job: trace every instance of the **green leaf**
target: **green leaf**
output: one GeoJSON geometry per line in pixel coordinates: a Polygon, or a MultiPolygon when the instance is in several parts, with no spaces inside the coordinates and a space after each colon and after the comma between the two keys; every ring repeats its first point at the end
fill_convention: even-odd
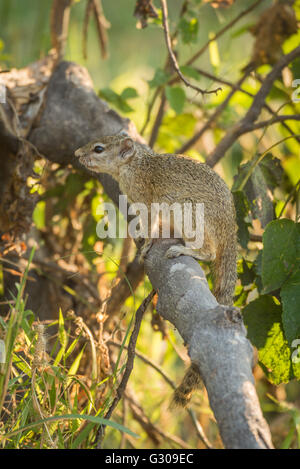
{"type": "Polygon", "coordinates": [[[129,87],[128,87],[124,89],[121,94],[121,98],[125,100],[134,98],[138,97],[138,94],[135,88],[129,87]]]}
{"type": "Polygon", "coordinates": [[[110,88],[106,88],[99,90],[98,94],[98,96],[109,102],[119,109],[121,111],[125,113],[134,111],[132,110],[134,109],[130,106],[129,106],[125,99],[110,88]]]}
{"type": "Polygon", "coordinates": [[[262,278],[261,279],[262,273],[262,254],[263,250],[260,250],[254,262],[254,267],[256,275],[255,283],[257,287],[259,294],[261,294],[263,289],[262,278]]]}
{"type": "Polygon", "coordinates": [[[154,77],[149,81],[148,82],[150,88],[154,88],[156,87],[165,85],[169,80],[170,79],[170,75],[163,70],[161,69],[157,69],[155,72],[154,77]]]}
{"type": "Polygon", "coordinates": [[[182,39],[183,43],[187,44],[193,42],[194,44],[197,40],[198,30],[199,25],[198,24],[198,20],[196,17],[192,17],[188,19],[186,17],[182,17],[180,21],[179,20],[178,28],[181,34],[182,39]]]}
{"type": "Polygon", "coordinates": [[[236,215],[238,228],[238,240],[240,244],[243,248],[247,249],[247,245],[249,240],[249,232],[248,227],[251,226],[249,217],[250,207],[249,202],[246,196],[243,191],[234,191],[233,194],[234,202],[236,211],[236,215]]]}
{"type": "Polygon", "coordinates": [[[186,138],[190,138],[194,133],[195,127],[197,120],[192,114],[184,113],[178,115],[174,115],[173,111],[168,110],[163,119],[162,126],[161,124],[157,142],[158,146],[166,152],[169,153],[174,153],[176,149],[180,147],[184,142],[186,138]]]}
{"type": "Polygon", "coordinates": [[[287,339],[291,343],[295,339],[300,337],[300,312],[299,308],[300,302],[300,270],[298,270],[283,286],[281,290],[281,296],[283,307],[283,319],[284,329],[287,339]]]}
{"type": "Polygon", "coordinates": [[[78,448],[78,447],[90,434],[95,424],[91,423],[89,423],[82,429],[72,444],[71,448],[74,449],[78,448]]]}
{"type": "Polygon", "coordinates": [[[240,188],[244,187],[244,191],[249,201],[252,214],[254,219],[259,219],[263,228],[274,218],[273,198],[270,194],[268,188],[272,188],[269,186],[274,183],[275,176],[272,177],[271,168],[272,164],[270,158],[268,158],[264,166],[262,161],[254,167],[254,161],[248,162],[240,167],[237,175],[235,178],[232,191],[240,190],[240,188]]]}
{"type": "Polygon", "coordinates": [[[36,205],[33,212],[33,220],[35,225],[38,230],[43,230],[41,229],[45,228],[45,211],[46,205],[45,201],[41,200],[36,205]]]}
{"type": "Polygon", "coordinates": [[[22,355],[19,356],[14,353],[12,355],[12,360],[14,364],[18,369],[31,378],[31,368],[24,358],[23,359],[22,355]]]}
{"type": "Polygon", "coordinates": [[[84,352],[85,346],[84,346],[75,359],[72,364],[68,371],[68,376],[74,375],[77,373],[80,363],[82,357],[84,352]]]}
{"type": "Polygon", "coordinates": [[[294,438],[295,430],[295,429],[294,425],[291,425],[288,434],[284,440],[280,447],[280,449],[289,449],[291,445],[294,438]]]}
{"type": "Polygon", "coordinates": [[[59,318],[58,322],[59,328],[58,332],[59,340],[63,349],[65,350],[66,346],[67,346],[68,340],[67,334],[64,327],[64,320],[61,308],[59,310],[59,318]]]}
{"type": "Polygon", "coordinates": [[[268,293],[281,287],[284,283],[292,274],[294,272],[299,269],[299,258],[300,254],[299,239],[299,229],[297,229],[296,225],[292,220],[284,219],[279,219],[269,223],[263,235],[263,246],[262,269],[263,293],[268,293]]]}
{"type": "Polygon", "coordinates": [[[54,362],[54,366],[57,366],[60,362],[62,359],[64,355],[65,349],[62,347],[61,347],[58,352],[55,358],[54,362]]]}
{"type": "Polygon", "coordinates": [[[181,114],[183,110],[185,101],[185,94],[184,90],[180,87],[166,87],[166,96],[169,102],[171,107],[174,109],[177,114],[181,114]]]}
{"type": "Polygon", "coordinates": [[[67,359],[71,354],[75,348],[75,347],[77,343],[81,337],[81,332],[73,341],[71,345],[69,347],[65,354],[65,359],[67,359]]]}
{"type": "Polygon", "coordinates": [[[280,160],[272,155],[272,153],[267,153],[262,160],[259,165],[263,173],[265,181],[269,189],[273,190],[276,187],[280,186],[283,176],[283,169],[280,160]]]}
{"type": "Polygon", "coordinates": [[[252,343],[258,350],[259,359],[269,380],[273,383],[278,385],[283,382],[287,382],[294,377],[291,359],[291,352],[287,342],[284,336],[281,318],[281,306],[276,304],[274,300],[271,296],[262,296],[245,306],[243,313],[244,319],[248,332],[248,337],[252,343]]]}
{"type": "Polygon", "coordinates": [[[295,224],[296,240],[296,259],[294,259],[296,265],[296,269],[283,285],[281,289],[281,296],[283,307],[283,321],[284,329],[288,342],[291,344],[293,340],[300,337],[300,312],[299,308],[300,302],[300,223],[295,224]]]}
{"type": "Polygon", "coordinates": [[[181,72],[185,75],[198,81],[200,80],[201,76],[197,70],[190,66],[181,66],[180,69],[181,72]]]}
{"type": "Polygon", "coordinates": [[[99,96],[104,98],[106,100],[113,103],[113,102],[117,102],[119,98],[119,95],[114,91],[110,88],[104,88],[99,90],[99,96]]]}
{"type": "Polygon", "coordinates": [[[251,284],[254,282],[255,278],[254,264],[250,262],[246,262],[246,261],[247,260],[243,259],[239,262],[238,269],[238,276],[241,281],[242,285],[246,286],[251,284]]]}

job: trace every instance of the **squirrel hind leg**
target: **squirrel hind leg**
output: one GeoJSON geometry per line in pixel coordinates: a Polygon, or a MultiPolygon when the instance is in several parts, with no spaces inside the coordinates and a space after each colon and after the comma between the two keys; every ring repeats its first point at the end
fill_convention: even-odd
{"type": "Polygon", "coordinates": [[[187,407],[191,399],[193,392],[197,390],[202,388],[202,381],[199,369],[196,364],[191,364],[191,365],[186,372],[183,379],[181,383],[174,392],[171,404],[171,408],[183,407],[183,408],[187,407]]]}
{"type": "Polygon", "coordinates": [[[169,248],[164,256],[170,259],[178,257],[182,255],[185,256],[189,256],[201,261],[213,261],[215,258],[215,253],[211,252],[212,251],[201,248],[203,249],[195,249],[180,245],[174,245],[169,248]]]}

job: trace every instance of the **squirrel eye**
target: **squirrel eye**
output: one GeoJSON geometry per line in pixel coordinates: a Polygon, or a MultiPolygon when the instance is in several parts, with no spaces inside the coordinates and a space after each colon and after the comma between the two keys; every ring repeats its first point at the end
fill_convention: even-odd
{"type": "Polygon", "coordinates": [[[98,153],[102,153],[104,151],[104,147],[100,145],[96,145],[94,148],[94,152],[98,153]]]}

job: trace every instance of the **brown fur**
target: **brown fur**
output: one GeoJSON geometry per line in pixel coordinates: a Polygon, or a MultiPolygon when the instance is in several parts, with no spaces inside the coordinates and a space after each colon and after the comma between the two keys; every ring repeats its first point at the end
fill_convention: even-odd
{"type": "MultiPolygon", "coordinates": [[[[161,155],[154,152],[147,146],[135,142],[127,136],[119,135],[104,137],[90,143],[76,151],[75,155],[79,157],[82,164],[96,172],[104,172],[109,174],[117,180],[123,194],[127,195],[130,202],[143,202],[149,210],[152,202],[172,204],[176,202],[182,204],[189,201],[193,204],[204,203],[204,244],[200,250],[193,250],[178,246],[169,249],[166,257],[175,257],[179,255],[189,255],[202,260],[212,262],[214,285],[214,293],[218,302],[227,305],[232,305],[236,279],[236,254],[237,246],[235,212],[232,194],[222,178],[207,165],[182,155],[168,154],[161,155]],[[96,144],[104,147],[104,151],[98,155],[94,150],[96,144]]],[[[199,387],[199,370],[193,364],[188,370],[182,383],[175,394],[174,402],[188,402],[188,397],[195,388],[199,387]]],[[[143,257],[151,245],[151,240],[145,243],[143,257]]]]}

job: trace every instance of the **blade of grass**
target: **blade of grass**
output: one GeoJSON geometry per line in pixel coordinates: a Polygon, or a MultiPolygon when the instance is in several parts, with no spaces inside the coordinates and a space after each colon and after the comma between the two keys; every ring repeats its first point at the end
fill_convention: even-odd
{"type": "Polygon", "coordinates": [[[0,414],[1,414],[6,392],[9,379],[12,360],[12,354],[21,323],[23,318],[23,314],[25,309],[25,303],[23,297],[25,287],[28,275],[30,265],[32,261],[35,251],[35,247],[33,247],[30,254],[28,262],[20,283],[18,287],[18,292],[16,300],[15,306],[11,308],[11,313],[7,328],[5,340],[6,354],[6,362],[4,366],[4,371],[2,375],[0,375],[0,414]]]}
{"type": "Polygon", "coordinates": [[[110,420],[105,419],[101,417],[88,415],[84,414],[67,414],[63,415],[48,417],[32,423],[13,431],[6,434],[0,437],[0,441],[6,440],[19,433],[25,431],[30,430],[38,426],[43,425],[48,422],[69,420],[76,419],[81,419],[92,422],[92,423],[97,424],[109,426],[121,432],[125,432],[131,436],[137,438],[140,436],[138,435],[122,425],[117,423],[110,420]]]}

